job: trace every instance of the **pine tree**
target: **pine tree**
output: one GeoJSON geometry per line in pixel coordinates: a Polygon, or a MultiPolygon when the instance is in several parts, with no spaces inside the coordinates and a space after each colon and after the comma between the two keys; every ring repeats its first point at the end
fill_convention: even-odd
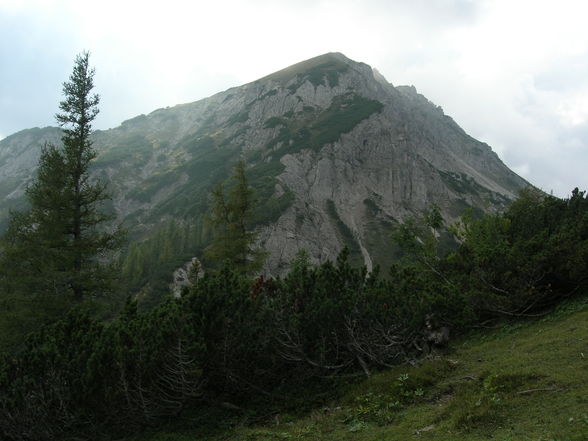
{"type": "Polygon", "coordinates": [[[112,218],[100,210],[102,203],[110,198],[104,184],[90,180],[89,169],[92,161],[96,156],[90,137],[92,130],[91,124],[98,114],[99,95],[92,94],[94,70],[89,67],[89,53],[85,52],[76,57],[73,71],[69,79],[63,86],[64,99],[59,106],[61,112],[55,116],[63,131],[62,146],[46,145],[41,153],[36,180],[25,192],[31,209],[26,213],[13,215],[8,232],[3,239],[3,258],[10,264],[17,257],[18,270],[23,273],[14,280],[30,293],[52,292],[60,295],[68,293],[77,301],[109,289],[112,272],[107,262],[109,254],[119,248],[121,237],[120,232],[110,233],[105,231],[105,223],[112,218]]]}
{"type": "Polygon", "coordinates": [[[218,263],[228,261],[240,271],[244,273],[250,274],[260,270],[266,254],[262,251],[253,247],[257,235],[251,228],[253,218],[254,200],[253,190],[249,187],[245,171],[245,161],[239,161],[234,170],[233,178],[234,182],[226,194],[222,183],[212,190],[212,209],[209,221],[214,231],[213,242],[206,248],[205,253],[207,258],[218,263]]]}

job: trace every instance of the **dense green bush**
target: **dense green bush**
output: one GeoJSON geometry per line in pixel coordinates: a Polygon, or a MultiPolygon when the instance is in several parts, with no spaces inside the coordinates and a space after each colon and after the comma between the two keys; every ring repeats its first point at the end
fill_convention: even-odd
{"type": "Polygon", "coordinates": [[[585,272],[588,262],[588,200],[584,197],[585,193],[575,189],[569,199],[559,199],[534,190],[525,190],[503,215],[487,215],[478,219],[464,218],[458,232],[464,242],[457,252],[447,257],[445,263],[449,273],[461,291],[467,295],[480,320],[491,317],[501,316],[524,315],[540,312],[585,287],[588,280],[585,272]]]}
{"type": "MultiPolygon", "coordinates": [[[[532,191],[527,192],[504,214],[465,219],[453,230],[462,241],[458,250],[440,255],[435,239],[442,223],[435,209],[429,211],[423,219],[407,222],[395,235],[405,250],[405,259],[394,264],[385,278],[349,264],[347,249],[333,262],[312,267],[302,254],[293,262],[291,271],[284,279],[266,280],[262,277],[252,280],[230,268],[208,272],[178,299],[170,299],[146,313],[138,313],[136,302],[128,301],[119,318],[107,324],[76,308],[59,321],[30,335],[21,351],[4,355],[0,362],[0,438],[5,440],[110,439],[141,428],[158,425],[189,411],[192,416],[211,408],[227,406],[235,410],[286,406],[311,386],[326,390],[329,378],[371,370],[418,359],[427,344],[426,323],[434,313],[435,324],[449,326],[455,333],[497,318],[543,313],[562,299],[586,289],[585,269],[588,262],[588,202],[583,193],[576,190],[565,201],[532,191]]],[[[381,406],[370,402],[368,411],[380,418],[381,406]]],[[[404,380],[398,393],[416,390],[404,380]]],[[[467,414],[468,424],[478,416],[467,414]]]]}

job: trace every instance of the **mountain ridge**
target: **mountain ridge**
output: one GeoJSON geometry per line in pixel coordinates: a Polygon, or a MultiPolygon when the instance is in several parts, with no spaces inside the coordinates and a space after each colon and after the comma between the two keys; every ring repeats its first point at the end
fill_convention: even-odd
{"type": "MultiPolygon", "coordinates": [[[[145,241],[163,221],[189,222],[198,230],[192,252],[198,254],[211,236],[203,222],[208,205],[207,195],[214,184],[227,178],[238,157],[248,162],[248,175],[260,201],[257,226],[260,245],[270,252],[264,272],[276,275],[284,272],[298,250],[305,248],[315,263],[334,258],[345,245],[351,249],[355,262],[369,266],[391,262],[386,239],[395,225],[435,203],[448,223],[458,218],[465,208],[487,211],[503,209],[528,183],[507,168],[489,146],[470,137],[449,116],[410,86],[394,86],[368,65],[351,60],[339,53],[328,53],[296,64],[249,83],[223,91],[201,100],[161,109],[126,120],[114,129],[96,131],[93,137],[97,153],[93,177],[109,181],[114,196],[111,208],[130,230],[132,241],[145,241]]],[[[23,207],[22,196],[44,139],[39,134],[45,130],[49,142],[58,142],[59,128],[46,128],[19,132],[0,141],[0,194],[6,195],[0,206],[0,219],[6,218],[9,209],[23,207]]]]}

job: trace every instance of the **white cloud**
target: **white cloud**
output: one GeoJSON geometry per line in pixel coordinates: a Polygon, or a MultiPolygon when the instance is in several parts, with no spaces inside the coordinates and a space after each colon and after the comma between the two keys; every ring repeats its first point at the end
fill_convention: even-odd
{"type": "Polygon", "coordinates": [[[526,178],[529,177],[530,173],[530,166],[527,162],[516,166],[512,166],[512,170],[516,173],[522,177],[526,178]]]}
{"type": "MultiPolygon", "coordinates": [[[[442,29],[420,57],[405,57],[412,62],[404,63],[398,73],[401,81],[416,85],[420,92],[444,108],[471,135],[490,144],[512,168],[518,170],[535,184],[563,195],[574,185],[581,185],[582,173],[566,161],[571,161],[569,128],[585,125],[588,116],[587,95],[583,91],[588,90],[588,71],[588,36],[584,23],[588,6],[583,1],[565,1],[556,3],[544,1],[479,1],[475,20],[442,29]]],[[[580,141],[575,156],[586,158],[588,151],[587,141],[580,141]]],[[[380,69],[389,76],[388,69],[380,69]]]]}
{"type": "Polygon", "coordinates": [[[580,126],[586,124],[588,121],[588,88],[575,94],[572,96],[565,96],[560,102],[557,108],[557,113],[560,115],[562,123],[568,126],[580,126]]]}
{"type": "Polygon", "coordinates": [[[253,80],[294,63],[329,51],[340,51],[351,58],[372,64],[394,84],[414,84],[420,92],[445,109],[467,132],[491,145],[508,164],[534,183],[563,195],[574,185],[582,185],[583,171],[579,165],[588,161],[588,137],[579,134],[588,134],[588,33],[584,22],[588,14],[588,4],[583,0],[416,0],[409,2],[398,0],[320,0],[178,1],[103,1],[91,4],[70,0],[0,0],[0,49],[0,60],[6,68],[0,74],[0,128],[5,134],[30,126],[51,124],[58,104],[61,82],[67,77],[76,53],[89,48],[96,70],[96,88],[103,97],[97,127],[115,126],[123,120],[159,107],[195,100],[253,80]]]}

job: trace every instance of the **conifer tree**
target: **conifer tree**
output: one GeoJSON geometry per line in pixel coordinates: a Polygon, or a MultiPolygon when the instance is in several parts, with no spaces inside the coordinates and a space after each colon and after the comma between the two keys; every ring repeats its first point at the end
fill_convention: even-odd
{"type": "Polygon", "coordinates": [[[69,293],[77,301],[106,290],[109,286],[111,272],[106,262],[109,253],[117,249],[120,244],[121,235],[117,232],[111,233],[105,231],[104,224],[112,217],[101,211],[101,204],[110,198],[104,183],[90,180],[89,169],[92,161],[96,156],[90,137],[92,130],[91,124],[98,114],[99,95],[92,94],[94,71],[89,65],[89,53],[85,52],[76,57],[72,74],[63,87],[64,100],[60,104],[56,120],[63,129],[62,146],[46,145],[41,153],[36,180],[28,187],[26,194],[31,209],[27,212],[12,216],[8,232],[3,239],[3,257],[8,266],[17,259],[17,271],[23,271],[15,282],[27,282],[26,290],[33,293],[52,292],[59,295],[69,293]]]}
{"type": "Polygon", "coordinates": [[[241,159],[235,167],[233,177],[233,184],[226,193],[222,183],[212,190],[212,208],[209,220],[214,232],[213,242],[206,248],[205,253],[208,258],[219,263],[228,261],[240,271],[244,273],[250,274],[260,270],[266,254],[261,250],[253,248],[257,235],[251,228],[253,218],[254,200],[253,190],[249,186],[245,171],[245,163],[241,159]]]}

